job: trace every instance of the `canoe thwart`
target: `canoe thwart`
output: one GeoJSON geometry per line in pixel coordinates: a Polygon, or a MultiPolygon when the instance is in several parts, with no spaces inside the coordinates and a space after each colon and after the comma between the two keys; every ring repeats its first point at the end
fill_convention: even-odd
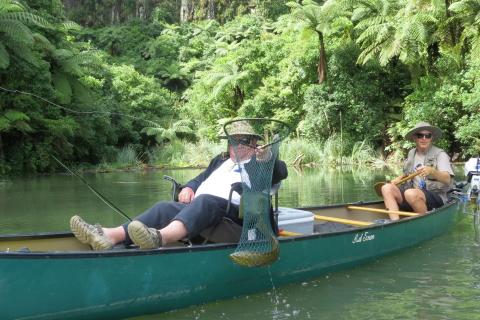
{"type": "Polygon", "coordinates": [[[298,236],[302,235],[301,233],[293,232],[285,230],[280,230],[279,232],[279,236],[285,237],[298,236]]]}
{"type": "Polygon", "coordinates": [[[369,222],[354,220],[339,218],[327,216],[320,215],[316,215],[313,217],[317,220],[321,220],[325,221],[334,222],[356,226],[360,226],[361,227],[373,225],[373,223],[369,222]]]}
{"type": "Polygon", "coordinates": [[[347,209],[350,210],[357,210],[362,211],[373,212],[389,214],[389,213],[396,214],[403,216],[409,216],[411,217],[420,215],[417,213],[411,212],[397,211],[382,209],[370,208],[366,207],[354,206],[349,205],[351,206],[347,206],[347,209]]]}

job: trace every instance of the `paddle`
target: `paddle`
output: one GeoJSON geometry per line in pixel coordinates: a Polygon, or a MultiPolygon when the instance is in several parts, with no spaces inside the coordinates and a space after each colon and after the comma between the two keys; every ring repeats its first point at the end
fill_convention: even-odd
{"type": "MultiPolygon", "coordinates": [[[[419,170],[403,178],[394,184],[398,186],[420,174],[419,170]]],[[[375,182],[374,189],[375,191],[378,196],[382,197],[382,195],[381,188],[388,182],[377,182],[376,184],[375,182]]]]}

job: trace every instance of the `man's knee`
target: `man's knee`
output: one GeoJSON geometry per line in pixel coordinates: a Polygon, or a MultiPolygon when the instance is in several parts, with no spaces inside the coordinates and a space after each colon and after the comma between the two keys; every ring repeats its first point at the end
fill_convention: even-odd
{"type": "Polygon", "coordinates": [[[398,189],[399,188],[395,185],[391,183],[386,183],[388,184],[383,185],[381,189],[383,195],[391,195],[395,194],[395,193],[398,189]]]}
{"type": "Polygon", "coordinates": [[[418,189],[407,189],[404,194],[405,198],[405,199],[408,203],[412,203],[418,201],[425,201],[424,195],[422,191],[418,189]]]}

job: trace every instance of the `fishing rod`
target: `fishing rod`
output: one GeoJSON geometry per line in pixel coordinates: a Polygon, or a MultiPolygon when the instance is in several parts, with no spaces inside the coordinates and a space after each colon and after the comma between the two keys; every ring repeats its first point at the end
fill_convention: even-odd
{"type": "Polygon", "coordinates": [[[129,221],[133,220],[125,213],[116,206],[98,191],[92,186],[81,176],[79,174],[72,170],[64,164],[58,159],[55,156],[51,155],[54,160],[56,161],[64,168],[74,176],[81,180],[94,194],[98,197],[108,206],[116,212],[121,215],[129,221]]]}
{"type": "MultiPolygon", "coordinates": [[[[55,103],[33,93],[18,90],[8,89],[0,86],[0,90],[2,90],[8,93],[28,95],[34,97],[43,101],[58,108],[72,113],[86,115],[92,114],[115,115],[123,116],[137,120],[141,120],[154,125],[155,126],[160,127],[160,125],[153,121],[118,112],[98,111],[79,111],[68,108],[55,103]]],[[[98,191],[93,187],[82,177],[77,173],[68,167],[57,158],[55,156],[51,155],[54,160],[58,163],[66,170],[81,181],[100,199],[108,206],[112,209],[117,213],[121,215],[129,221],[133,221],[130,217],[115,205],[98,191]]]]}

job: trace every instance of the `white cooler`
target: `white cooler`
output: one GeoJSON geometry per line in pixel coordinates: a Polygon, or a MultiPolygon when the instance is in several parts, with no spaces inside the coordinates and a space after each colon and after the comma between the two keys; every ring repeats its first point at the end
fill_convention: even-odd
{"type": "Polygon", "coordinates": [[[314,215],[312,212],[291,208],[279,207],[278,218],[278,229],[303,234],[312,234],[314,227],[314,215]]]}

